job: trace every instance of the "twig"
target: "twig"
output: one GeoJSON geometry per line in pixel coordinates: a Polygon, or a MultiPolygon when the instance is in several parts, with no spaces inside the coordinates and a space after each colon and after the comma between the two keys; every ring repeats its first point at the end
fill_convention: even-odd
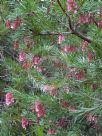
{"type": "Polygon", "coordinates": [[[37,35],[60,35],[58,34],[67,35],[72,34],[72,32],[42,32],[37,35]]]}

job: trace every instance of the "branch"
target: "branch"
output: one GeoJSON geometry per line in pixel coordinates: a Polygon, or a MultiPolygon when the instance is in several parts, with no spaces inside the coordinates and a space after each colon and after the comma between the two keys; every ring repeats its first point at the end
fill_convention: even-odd
{"type": "Polygon", "coordinates": [[[67,17],[68,18],[69,26],[72,31],[74,31],[74,27],[72,25],[71,18],[70,17],[66,12],[62,6],[60,2],[60,0],[57,0],[58,3],[60,7],[63,12],[67,17]]]}
{"type": "Polygon", "coordinates": [[[71,29],[72,33],[73,34],[88,42],[91,43],[92,42],[89,38],[85,36],[80,32],[77,31],[72,24],[71,18],[70,17],[66,12],[62,6],[60,2],[60,0],[57,0],[58,3],[61,9],[66,16],[67,16],[70,29],[71,29]]]}
{"type": "Polygon", "coordinates": [[[58,34],[64,35],[68,35],[73,33],[71,32],[50,32],[48,31],[37,33],[33,30],[31,28],[30,31],[32,31],[33,35],[37,36],[35,35],[39,36],[37,35],[60,35],[58,34]]]}
{"type": "Polygon", "coordinates": [[[81,33],[75,30],[73,33],[75,35],[88,42],[91,43],[92,41],[87,37],[81,33]]]}

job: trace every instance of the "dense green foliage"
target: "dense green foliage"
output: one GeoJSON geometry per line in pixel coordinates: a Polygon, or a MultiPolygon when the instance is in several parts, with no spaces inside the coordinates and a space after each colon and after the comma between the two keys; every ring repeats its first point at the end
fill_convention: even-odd
{"type": "Polygon", "coordinates": [[[71,12],[67,10],[67,0],[1,0],[0,3],[0,136],[48,136],[48,130],[54,130],[56,136],[102,136],[102,72],[102,8],[100,12],[102,4],[101,0],[75,0],[77,6],[76,8],[77,12],[71,12]],[[44,116],[38,118],[34,107],[35,101],[40,101],[44,108],[44,116]],[[12,93],[14,98],[13,104],[7,105],[5,102],[5,96],[8,92],[12,93]],[[80,15],[87,15],[92,20],[85,23],[79,19],[80,15]],[[22,126],[22,117],[26,118],[28,122],[25,129],[22,126]],[[14,28],[13,23],[17,22],[17,16],[20,20],[20,24],[14,28]],[[7,28],[7,20],[11,21],[11,28],[7,28]],[[59,36],[64,36],[64,39],[58,41],[59,36]],[[83,44],[87,44],[83,50],[83,44]],[[38,57],[36,61],[34,57],[38,57]],[[23,52],[23,55],[19,55],[23,52]],[[19,60],[23,58],[23,61],[19,60]]]}

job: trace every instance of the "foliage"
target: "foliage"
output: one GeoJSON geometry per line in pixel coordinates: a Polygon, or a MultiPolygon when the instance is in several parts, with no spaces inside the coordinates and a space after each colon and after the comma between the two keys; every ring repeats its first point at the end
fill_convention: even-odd
{"type": "Polygon", "coordinates": [[[102,128],[102,97],[101,99],[102,91],[102,52],[101,54],[102,46],[102,2],[99,0],[72,0],[71,5],[69,0],[6,0],[2,0],[0,3],[0,25],[0,42],[1,40],[0,48],[4,53],[2,56],[4,57],[2,63],[0,60],[0,80],[0,86],[2,89],[2,99],[0,99],[2,104],[0,111],[0,132],[1,136],[47,136],[51,134],[58,136],[102,136],[101,126],[102,128]],[[8,92],[14,96],[10,95],[11,103],[10,106],[5,99],[7,96],[8,92]],[[5,81],[1,73],[7,74],[5,81]],[[41,102],[36,111],[36,104],[41,102]],[[25,117],[24,123],[22,120],[23,116],[25,117]]]}

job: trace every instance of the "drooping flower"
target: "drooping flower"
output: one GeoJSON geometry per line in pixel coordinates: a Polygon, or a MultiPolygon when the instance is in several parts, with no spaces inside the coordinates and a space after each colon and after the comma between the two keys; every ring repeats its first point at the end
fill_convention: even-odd
{"type": "Polygon", "coordinates": [[[79,17],[79,22],[80,24],[84,24],[89,22],[89,16],[87,15],[81,14],[79,17]]]}
{"type": "Polygon", "coordinates": [[[26,129],[27,125],[28,125],[28,122],[26,118],[24,117],[22,117],[21,124],[22,124],[22,128],[26,129]]]}
{"type": "Polygon", "coordinates": [[[62,107],[66,109],[71,110],[71,111],[77,109],[73,106],[72,106],[67,102],[66,101],[62,101],[62,104],[61,102],[62,107]]]}
{"type": "Polygon", "coordinates": [[[98,89],[99,85],[100,84],[94,83],[91,85],[92,90],[94,91],[98,89]]]}
{"type": "Polygon", "coordinates": [[[61,103],[62,107],[68,109],[69,105],[69,103],[65,101],[64,101],[61,103]]]}
{"type": "Polygon", "coordinates": [[[12,23],[11,24],[11,28],[12,30],[16,30],[17,26],[16,28],[16,23],[14,22],[12,23]]]}
{"type": "Polygon", "coordinates": [[[36,113],[38,118],[43,117],[45,113],[44,110],[40,110],[40,111],[36,113]]]}
{"type": "Polygon", "coordinates": [[[56,131],[52,129],[49,129],[47,133],[47,134],[51,135],[55,135],[56,133],[56,131]]]}
{"type": "Polygon", "coordinates": [[[87,41],[83,41],[82,44],[82,52],[88,51],[87,50],[89,43],[87,41]]]}
{"type": "Polygon", "coordinates": [[[19,54],[19,58],[18,58],[20,62],[24,61],[25,59],[25,52],[21,51],[19,54]]]}
{"type": "Polygon", "coordinates": [[[19,16],[17,16],[15,22],[17,27],[19,27],[21,23],[21,20],[19,16]]]}
{"type": "Polygon", "coordinates": [[[8,20],[6,20],[5,24],[8,29],[12,28],[11,27],[11,22],[8,18],[8,20]]]}
{"type": "Polygon", "coordinates": [[[36,101],[35,104],[34,108],[37,116],[39,118],[44,116],[45,114],[44,108],[41,102],[40,101],[36,101]]]}
{"type": "Polygon", "coordinates": [[[38,112],[43,109],[42,104],[40,101],[36,101],[35,104],[35,111],[38,112]]]}
{"type": "Polygon", "coordinates": [[[59,34],[57,42],[59,44],[61,44],[64,39],[64,36],[61,34],[59,34]]]}
{"type": "Polygon", "coordinates": [[[73,73],[71,72],[70,71],[67,75],[68,78],[72,78],[73,77],[73,73]]]}
{"type": "Polygon", "coordinates": [[[57,126],[63,128],[67,128],[68,124],[68,120],[64,117],[60,118],[57,122],[57,126]]]}
{"type": "Polygon", "coordinates": [[[17,16],[15,21],[12,23],[11,24],[11,29],[15,30],[20,26],[21,22],[21,20],[19,16],[17,16]]]}
{"type": "Polygon", "coordinates": [[[8,106],[13,103],[14,103],[14,99],[13,94],[9,92],[9,94],[8,92],[5,96],[5,102],[7,106],[8,104],[8,106]]]}
{"type": "Polygon", "coordinates": [[[22,66],[23,69],[28,70],[30,66],[30,63],[26,61],[26,62],[23,63],[22,66]]]}
{"type": "Polygon", "coordinates": [[[29,124],[31,127],[34,123],[34,121],[30,120],[29,119],[29,124]]]}
{"type": "Polygon", "coordinates": [[[34,67],[36,70],[37,71],[41,73],[42,71],[43,73],[43,68],[40,66],[36,66],[38,65],[34,66],[34,67]]]}
{"type": "Polygon", "coordinates": [[[34,65],[39,65],[41,61],[41,59],[39,55],[36,55],[34,56],[32,61],[34,65]]]}
{"type": "Polygon", "coordinates": [[[74,0],[67,0],[67,10],[75,13],[78,11],[76,11],[77,5],[74,0]]]}
{"type": "Polygon", "coordinates": [[[87,121],[92,122],[92,121],[96,123],[98,122],[97,118],[94,114],[93,116],[91,113],[89,115],[88,113],[86,119],[87,117],[87,121]]]}
{"type": "Polygon", "coordinates": [[[85,78],[85,73],[82,71],[80,71],[76,73],[76,78],[77,80],[81,80],[85,78]]]}
{"type": "Polygon", "coordinates": [[[91,125],[90,126],[90,127],[99,129],[98,118],[97,116],[90,114],[92,113],[87,113],[89,114],[86,114],[86,120],[88,123],[89,121],[91,125]]]}
{"type": "Polygon", "coordinates": [[[57,94],[57,90],[56,86],[52,85],[44,85],[43,87],[43,91],[46,92],[47,92],[52,96],[56,96],[57,94]]]}
{"type": "Polygon", "coordinates": [[[87,56],[87,57],[88,62],[91,62],[92,61],[94,56],[93,57],[93,53],[89,52],[87,56]]]}
{"type": "Polygon", "coordinates": [[[75,77],[74,76],[77,71],[77,68],[76,67],[72,67],[68,73],[67,76],[69,78],[75,77]]]}
{"type": "Polygon", "coordinates": [[[69,45],[65,45],[64,48],[63,46],[61,50],[65,53],[72,53],[76,51],[76,47],[71,46],[69,45]]]}
{"type": "Polygon", "coordinates": [[[43,89],[44,92],[48,92],[50,90],[50,86],[49,85],[45,85],[44,84],[43,89]]]}
{"type": "Polygon", "coordinates": [[[57,94],[58,93],[56,88],[55,87],[51,90],[50,91],[50,95],[52,96],[56,96],[57,94]]]}
{"type": "Polygon", "coordinates": [[[102,28],[102,20],[98,21],[98,26],[101,30],[102,28]]]}
{"type": "Polygon", "coordinates": [[[15,50],[19,48],[19,41],[17,40],[15,40],[13,44],[13,49],[15,50]]]}

